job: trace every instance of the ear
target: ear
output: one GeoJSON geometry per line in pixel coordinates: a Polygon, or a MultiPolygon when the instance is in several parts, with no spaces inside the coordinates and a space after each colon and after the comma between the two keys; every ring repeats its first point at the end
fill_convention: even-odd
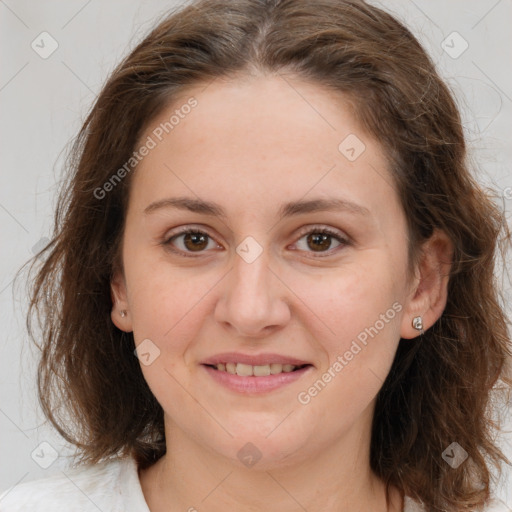
{"type": "Polygon", "coordinates": [[[423,245],[421,251],[421,257],[415,270],[415,277],[411,286],[409,297],[404,309],[400,334],[402,338],[409,339],[416,337],[421,333],[412,326],[412,319],[418,316],[422,317],[424,331],[431,327],[441,316],[445,308],[448,294],[448,286],[453,254],[453,244],[449,238],[443,231],[436,229],[432,235],[423,245]]]}
{"type": "Polygon", "coordinates": [[[121,330],[127,332],[132,332],[132,319],[127,298],[126,284],[123,273],[121,271],[117,271],[111,281],[111,293],[112,303],[111,318],[113,323],[121,330]]]}

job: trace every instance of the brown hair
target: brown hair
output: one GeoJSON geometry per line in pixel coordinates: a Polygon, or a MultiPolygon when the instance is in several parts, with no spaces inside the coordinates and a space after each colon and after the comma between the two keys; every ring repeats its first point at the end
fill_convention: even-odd
{"type": "Polygon", "coordinates": [[[371,468],[387,483],[424,502],[429,511],[478,509],[489,499],[492,463],[498,470],[505,459],[493,437],[499,422],[490,416],[498,380],[510,387],[512,381],[505,371],[511,352],[506,318],[495,271],[498,256],[505,258],[505,245],[511,238],[502,214],[469,173],[460,116],[453,99],[428,56],[411,33],[391,15],[362,1],[324,0],[199,0],[164,19],[117,67],[99,95],[75,141],[69,160],[70,173],[57,207],[53,240],[39,256],[46,255],[34,280],[28,322],[29,333],[35,339],[31,318],[35,313],[42,328],[42,354],[38,375],[39,396],[45,414],[65,439],[77,446],[82,461],[97,462],[112,456],[133,454],[142,467],[148,467],[165,453],[163,411],[148,387],[134,353],[133,335],[118,330],[111,321],[110,280],[117,265],[132,172],[99,198],[97,191],[127,162],[147,124],[186,87],[222,76],[233,76],[256,70],[267,73],[287,73],[340,92],[358,107],[354,110],[365,129],[379,140],[386,152],[408,222],[410,262],[418,261],[420,246],[438,227],[453,241],[454,251],[447,305],[441,318],[419,339],[401,340],[390,372],[377,398],[371,441],[371,468]],[[441,453],[455,440],[470,456],[455,470],[442,460],[441,453]]]}

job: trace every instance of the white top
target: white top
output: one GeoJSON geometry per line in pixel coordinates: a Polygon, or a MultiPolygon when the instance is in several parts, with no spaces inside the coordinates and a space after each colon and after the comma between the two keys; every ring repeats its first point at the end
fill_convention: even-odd
{"type": "MultiPolygon", "coordinates": [[[[57,511],[78,512],[150,512],[142,491],[138,475],[137,465],[132,457],[122,459],[115,459],[94,465],[84,466],[72,469],[29,482],[18,484],[0,494],[0,512],[53,512],[57,511]]],[[[405,496],[403,512],[424,512],[425,510],[420,504],[405,496]]]]}

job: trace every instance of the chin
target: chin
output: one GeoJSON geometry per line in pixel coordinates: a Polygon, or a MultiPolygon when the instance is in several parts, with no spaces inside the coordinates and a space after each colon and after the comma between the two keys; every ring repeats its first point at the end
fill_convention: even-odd
{"type": "Polygon", "coordinates": [[[278,434],[279,427],[269,435],[270,430],[265,428],[261,431],[246,428],[243,433],[232,432],[235,436],[217,449],[239,467],[254,470],[269,470],[283,468],[300,463],[310,456],[308,444],[306,439],[295,439],[284,429],[278,434]]]}

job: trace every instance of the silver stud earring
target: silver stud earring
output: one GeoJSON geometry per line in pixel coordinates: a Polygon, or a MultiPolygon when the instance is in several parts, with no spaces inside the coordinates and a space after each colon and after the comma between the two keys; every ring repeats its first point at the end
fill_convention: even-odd
{"type": "Polygon", "coordinates": [[[124,318],[125,316],[126,318],[127,312],[126,310],[125,310],[121,310],[120,312],[120,316],[124,318]]]}
{"type": "Polygon", "coordinates": [[[416,316],[418,317],[414,317],[412,321],[412,325],[416,330],[420,331],[420,334],[424,334],[422,317],[420,316],[416,316]]]}

